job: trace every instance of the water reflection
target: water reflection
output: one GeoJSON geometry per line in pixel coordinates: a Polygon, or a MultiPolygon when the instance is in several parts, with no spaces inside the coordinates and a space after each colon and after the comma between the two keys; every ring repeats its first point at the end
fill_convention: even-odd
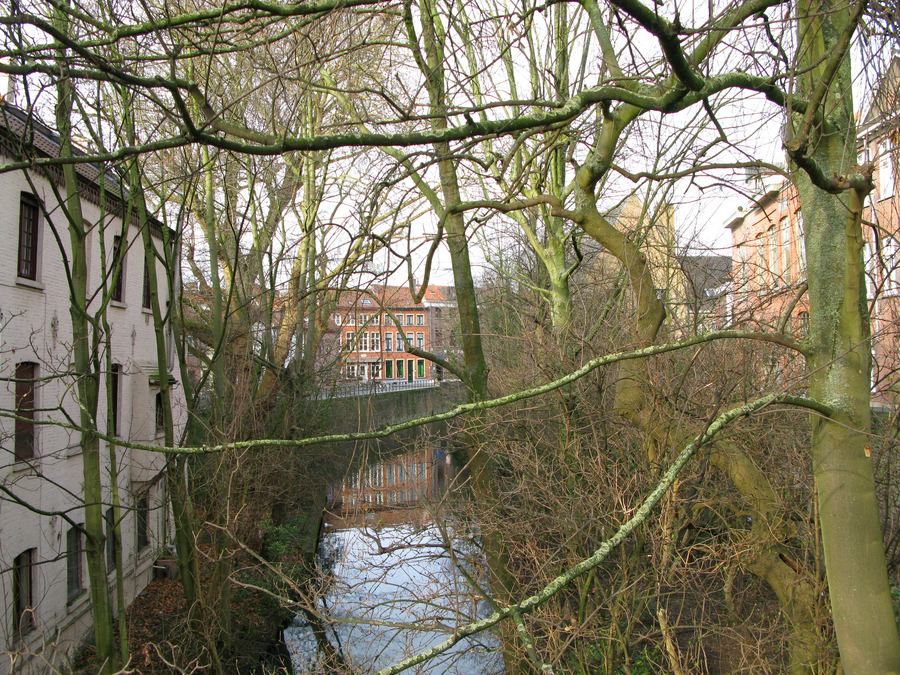
{"type": "Polygon", "coordinates": [[[356,527],[375,523],[395,525],[405,523],[424,524],[432,520],[432,510],[444,497],[457,475],[445,447],[435,444],[352,468],[339,486],[332,490],[332,496],[326,518],[326,525],[339,528],[356,527]]]}
{"type": "MultiPolygon", "coordinates": [[[[329,616],[328,639],[342,655],[352,672],[372,672],[430,648],[453,635],[454,630],[491,612],[484,595],[485,581],[480,570],[480,555],[467,528],[445,513],[458,475],[444,444],[419,442],[406,452],[370,448],[339,485],[332,486],[324,536],[319,549],[321,566],[333,570],[324,578],[320,610],[329,616]]],[[[503,672],[496,636],[486,633],[460,642],[439,658],[412,668],[407,673],[486,675],[503,672]]],[[[323,673],[314,635],[302,619],[284,634],[294,656],[296,673],[323,673]]]]}

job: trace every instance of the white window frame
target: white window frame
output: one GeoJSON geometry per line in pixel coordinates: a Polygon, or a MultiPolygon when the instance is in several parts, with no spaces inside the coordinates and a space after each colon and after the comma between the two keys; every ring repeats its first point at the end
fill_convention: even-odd
{"type": "Polygon", "coordinates": [[[756,251],[757,257],[757,276],[758,293],[763,294],[767,289],[767,285],[766,245],[765,233],[759,233],[755,238],[756,251]]]}
{"type": "Polygon", "coordinates": [[[900,248],[896,239],[890,236],[885,236],[883,240],[882,258],[884,267],[884,291],[890,293],[896,293],[900,288],[900,283],[898,283],[898,268],[900,248]]]}
{"type": "Polygon", "coordinates": [[[770,287],[776,288],[782,285],[780,271],[780,259],[778,253],[778,233],[777,228],[771,227],[767,233],[768,255],[768,265],[771,282],[770,287]]]}
{"type": "Polygon", "coordinates": [[[879,175],[879,199],[886,199],[894,196],[896,175],[894,170],[893,151],[893,145],[889,139],[879,144],[879,159],[878,163],[879,175]]]}
{"type": "Polygon", "coordinates": [[[791,244],[791,234],[789,217],[786,215],[781,218],[779,228],[780,230],[781,244],[782,275],[786,284],[792,283],[791,244]]]}

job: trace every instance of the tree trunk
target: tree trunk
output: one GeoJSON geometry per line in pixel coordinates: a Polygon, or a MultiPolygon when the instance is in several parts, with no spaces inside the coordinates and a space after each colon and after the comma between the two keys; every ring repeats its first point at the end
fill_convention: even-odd
{"type": "MultiPolygon", "coordinates": [[[[82,428],[80,446],[82,452],[85,529],[86,534],[85,551],[88,571],[96,647],[101,674],[112,673],[117,669],[118,661],[113,629],[113,620],[105,557],[105,539],[102,497],[102,478],[99,440],[96,435],[99,388],[99,375],[93,367],[90,324],[86,308],[87,288],[87,261],[86,236],[75,164],[65,164],[62,168],[65,191],[65,203],[71,247],[71,281],[70,314],[72,322],[72,347],[80,412],[79,423],[82,428]]],[[[60,158],[73,157],[71,126],[74,88],[66,73],[65,61],[61,58],[59,63],[63,73],[57,85],[57,97],[56,120],[60,135],[60,158]]],[[[67,22],[60,12],[56,20],[63,32],[67,33],[67,22]]]]}
{"type": "Polygon", "coordinates": [[[857,175],[852,188],[837,195],[829,194],[812,182],[853,174],[856,142],[850,58],[831,63],[842,41],[854,33],[857,18],[843,3],[815,0],[798,3],[799,83],[801,93],[812,100],[823,85],[829,85],[817,109],[792,116],[788,128],[788,154],[804,170],[795,172],[805,221],[810,309],[809,362],[811,396],[836,410],[832,419],[816,418],[813,422],[812,457],[817,490],[822,540],[833,619],[844,671],[848,675],[900,672],[900,644],[890,595],[870,451],[870,332],[863,259],[862,206],[872,186],[870,176],[857,175]]]}

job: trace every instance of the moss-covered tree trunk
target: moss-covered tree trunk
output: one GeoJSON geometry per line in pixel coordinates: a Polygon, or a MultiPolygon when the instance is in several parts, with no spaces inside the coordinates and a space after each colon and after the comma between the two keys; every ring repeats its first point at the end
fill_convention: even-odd
{"type": "MultiPolygon", "coordinates": [[[[112,607],[107,577],[102,489],[102,468],[100,446],[96,428],[99,396],[99,360],[97,345],[92,345],[92,337],[96,342],[98,330],[93,330],[87,310],[87,232],[83,218],[77,171],[75,164],[64,164],[62,170],[65,198],[65,211],[70,237],[70,315],[72,323],[72,349],[79,409],[80,447],[82,453],[85,547],[96,649],[101,674],[114,672],[119,664],[114,636],[112,607]]],[[[61,72],[57,85],[56,121],[60,136],[60,158],[72,158],[74,154],[72,143],[72,118],[75,92],[73,84],[68,76],[65,56],[61,54],[59,61],[61,72]]],[[[62,34],[68,34],[68,24],[62,11],[55,20],[62,34]]]]}
{"type": "Polygon", "coordinates": [[[863,258],[862,207],[871,187],[871,167],[855,168],[856,143],[850,59],[835,57],[849,41],[864,2],[848,5],[828,0],[798,2],[799,82],[800,92],[818,107],[793,114],[789,129],[788,152],[797,167],[796,176],[806,227],[810,313],[809,356],[811,396],[836,410],[832,419],[813,419],[812,454],[827,578],[834,622],[844,671],[848,675],[900,672],[900,644],[890,596],[870,450],[870,333],[863,258]]]}

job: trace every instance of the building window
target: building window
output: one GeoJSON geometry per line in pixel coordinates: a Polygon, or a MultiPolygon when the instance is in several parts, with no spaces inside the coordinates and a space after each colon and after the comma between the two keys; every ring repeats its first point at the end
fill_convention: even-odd
{"type": "Polygon", "coordinates": [[[369,334],[365,331],[361,333],[361,342],[360,351],[365,352],[369,351],[369,334]]]}
{"type": "Polygon", "coordinates": [[[879,144],[879,197],[882,199],[893,196],[894,192],[895,175],[893,161],[893,148],[890,140],[879,144]]]}
{"type": "Polygon", "coordinates": [[[150,545],[150,534],[149,527],[150,521],[149,496],[145,494],[136,501],[136,526],[137,548],[139,550],[146,548],[150,545]]]}
{"type": "Polygon", "coordinates": [[[371,378],[374,380],[380,378],[381,374],[381,363],[373,363],[371,366],[371,378]]]}
{"type": "Polygon", "coordinates": [[[863,260],[865,272],[866,291],[867,295],[866,297],[870,299],[874,297],[876,286],[877,266],[874,251],[874,246],[872,242],[866,241],[863,248],[863,260]]]}
{"type": "Polygon", "coordinates": [[[374,314],[372,317],[372,321],[373,325],[380,325],[381,314],[374,314]]]}
{"type": "Polygon", "coordinates": [[[411,314],[407,314],[406,317],[406,325],[413,325],[413,315],[411,314]]]}
{"type": "Polygon", "coordinates": [[[368,379],[368,374],[369,370],[367,365],[362,364],[358,366],[359,379],[364,380],[368,379]]]}
{"type": "Polygon", "coordinates": [[[413,340],[413,334],[412,332],[408,332],[407,334],[406,332],[406,344],[407,348],[412,347],[414,343],[413,340]]]}
{"type": "Polygon", "coordinates": [[[151,309],[151,290],[149,270],[149,262],[145,257],[143,287],[143,294],[142,307],[146,309],[151,309]]]}
{"type": "Polygon", "coordinates": [[[786,284],[792,282],[791,267],[791,247],[790,242],[791,236],[788,216],[786,216],[780,219],[780,226],[782,254],[782,273],[786,284]]]}
{"type": "Polygon", "coordinates": [[[334,323],[336,326],[340,326],[342,322],[342,319],[340,313],[336,313],[332,315],[332,319],[334,323]]]}
{"type": "Polygon", "coordinates": [[[784,211],[788,208],[789,196],[789,187],[785,186],[782,190],[780,194],[780,202],[779,204],[780,210],[784,211]]]}
{"type": "Polygon", "coordinates": [[[798,209],[796,212],[797,234],[798,232],[797,243],[797,254],[799,267],[801,276],[806,274],[806,258],[805,235],[802,211],[798,209]]]}
{"type": "Polygon", "coordinates": [[[111,436],[119,436],[119,410],[121,365],[112,363],[110,375],[110,416],[108,432],[111,436]]]}
{"type": "Polygon", "coordinates": [[[380,332],[371,332],[370,335],[371,351],[380,351],[381,347],[380,340],[380,332]]]}
{"type": "Polygon", "coordinates": [[[111,291],[111,298],[113,301],[122,302],[124,295],[125,256],[120,236],[115,236],[113,246],[110,274],[110,279],[116,279],[111,291]]]}
{"type": "Polygon", "coordinates": [[[82,581],[83,575],[83,571],[82,554],[83,550],[82,539],[82,533],[79,527],[73,527],[68,530],[67,537],[67,601],[71,602],[84,593],[84,589],[82,581]]]}
{"type": "Polygon", "coordinates": [[[422,349],[424,348],[424,333],[420,332],[416,333],[416,344],[417,348],[422,349]]]}
{"type": "Polygon", "coordinates": [[[348,317],[348,325],[355,325],[356,323],[356,318],[354,314],[350,314],[348,317]]]}
{"type": "Polygon", "coordinates": [[[425,378],[425,362],[422,358],[417,361],[417,378],[425,378]]]}
{"type": "Polygon", "coordinates": [[[765,241],[762,232],[755,237],[757,257],[757,278],[758,292],[764,292],[766,288],[766,255],[764,243],[765,241]]]}
{"type": "Polygon", "coordinates": [[[442,318],[442,309],[440,308],[435,308],[434,311],[434,317],[438,319],[442,318]]]}
{"type": "Polygon", "coordinates": [[[769,230],[767,235],[768,239],[769,253],[768,259],[770,278],[770,288],[775,288],[781,285],[780,272],[778,268],[779,264],[778,249],[778,234],[774,227],[769,230]]]}
{"type": "Polygon", "coordinates": [[[355,379],[356,375],[356,366],[353,364],[348,364],[346,367],[346,377],[349,379],[355,379]]]}
{"type": "Polygon", "coordinates": [[[885,236],[883,242],[883,252],[882,250],[884,269],[884,290],[888,292],[896,292],[898,289],[898,269],[898,243],[893,237],[885,236]]]}
{"type": "Polygon", "coordinates": [[[15,433],[14,452],[16,461],[25,461],[35,457],[36,440],[35,413],[35,392],[38,366],[34,363],[22,362],[16,365],[15,377],[16,381],[16,394],[15,411],[17,418],[15,422],[15,433]]]}
{"type": "Polygon", "coordinates": [[[416,317],[416,325],[421,326],[425,325],[424,324],[424,315],[422,314],[417,314],[416,317]]]}
{"type": "Polygon", "coordinates": [[[31,548],[14,557],[13,566],[13,629],[16,637],[25,635],[35,627],[33,612],[34,605],[33,598],[33,567],[36,560],[36,548],[31,548]]]}
{"type": "Polygon", "coordinates": [[[17,275],[21,278],[37,281],[39,272],[40,214],[39,204],[35,197],[26,193],[21,193],[20,200],[18,258],[17,275]]]}
{"type": "Polygon", "coordinates": [[[115,528],[114,508],[107,508],[104,518],[106,526],[106,540],[105,544],[107,565],[108,571],[115,569],[116,563],[116,552],[117,540],[115,528]]]}
{"type": "Polygon", "coordinates": [[[393,352],[393,339],[391,333],[385,333],[384,337],[385,347],[385,352],[393,352]]]}
{"type": "Polygon", "coordinates": [[[805,311],[801,311],[798,315],[798,331],[799,337],[806,337],[809,332],[810,319],[809,312],[805,311]]]}
{"type": "Polygon", "coordinates": [[[404,378],[404,360],[397,360],[396,362],[397,378],[402,379],[404,378]]]}
{"type": "Polygon", "coordinates": [[[345,351],[354,351],[353,347],[354,341],[354,333],[348,332],[345,336],[345,351]]]}
{"type": "Polygon", "coordinates": [[[384,365],[385,369],[385,379],[393,379],[393,361],[387,360],[384,365]]]}
{"type": "Polygon", "coordinates": [[[164,434],[165,424],[164,406],[162,392],[157,392],[155,398],[155,427],[156,435],[164,434]]]}

